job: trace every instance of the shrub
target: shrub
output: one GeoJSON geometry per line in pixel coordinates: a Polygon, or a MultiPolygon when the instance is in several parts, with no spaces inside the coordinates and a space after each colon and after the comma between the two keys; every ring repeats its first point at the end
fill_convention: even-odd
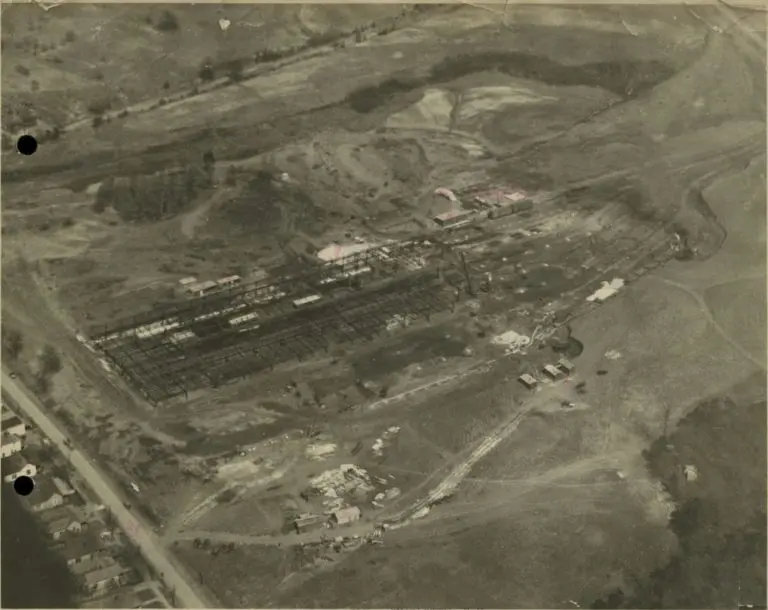
{"type": "Polygon", "coordinates": [[[160,31],[175,31],[179,29],[179,25],[178,20],[175,14],[168,10],[164,10],[155,26],[156,29],[160,31]]]}
{"type": "Polygon", "coordinates": [[[15,68],[16,72],[24,76],[29,76],[30,74],[30,70],[24,66],[19,64],[15,66],[15,68]]]}
{"type": "Polygon", "coordinates": [[[76,39],[76,34],[72,31],[71,30],[66,32],[65,37],[64,39],[66,43],[71,43],[75,41],[76,39]]]}
{"type": "Polygon", "coordinates": [[[241,60],[233,60],[227,65],[228,77],[231,82],[237,82],[243,79],[243,70],[244,66],[241,60]]]}
{"type": "Polygon", "coordinates": [[[15,361],[21,353],[23,349],[23,335],[17,330],[7,327],[4,325],[2,329],[2,345],[5,350],[7,355],[11,361],[15,361]]]}
{"type": "Polygon", "coordinates": [[[55,349],[50,345],[46,345],[43,349],[40,355],[40,372],[45,375],[54,374],[60,371],[62,367],[61,359],[55,349]]]}
{"type": "Polygon", "coordinates": [[[102,115],[111,108],[111,101],[107,98],[102,98],[90,102],[87,107],[88,111],[96,115],[102,115]]]}
{"type": "Polygon", "coordinates": [[[199,78],[204,81],[210,81],[215,79],[215,73],[212,64],[212,60],[208,57],[203,63],[200,68],[198,74],[199,78]]]}

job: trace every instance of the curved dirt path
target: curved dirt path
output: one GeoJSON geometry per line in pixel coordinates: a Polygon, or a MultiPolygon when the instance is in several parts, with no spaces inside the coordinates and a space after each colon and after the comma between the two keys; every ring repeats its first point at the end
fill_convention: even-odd
{"type": "Polygon", "coordinates": [[[683,284],[667,279],[651,275],[649,278],[654,280],[676,288],[684,292],[696,301],[701,313],[712,327],[720,334],[722,338],[745,358],[762,370],[766,370],[766,364],[753,356],[749,351],[744,348],[734,339],[730,335],[714,318],[702,295],[697,291],[683,284]]]}

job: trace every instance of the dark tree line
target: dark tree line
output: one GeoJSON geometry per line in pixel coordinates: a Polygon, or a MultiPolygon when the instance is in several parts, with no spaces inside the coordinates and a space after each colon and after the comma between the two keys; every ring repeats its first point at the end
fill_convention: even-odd
{"type": "Polygon", "coordinates": [[[149,175],[136,175],[125,177],[111,177],[102,182],[97,192],[94,208],[97,212],[104,211],[108,207],[112,207],[124,221],[155,221],[173,217],[188,207],[193,199],[212,184],[212,160],[206,159],[203,165],[192,165],[182,169],[166,170],[149,175]]]}

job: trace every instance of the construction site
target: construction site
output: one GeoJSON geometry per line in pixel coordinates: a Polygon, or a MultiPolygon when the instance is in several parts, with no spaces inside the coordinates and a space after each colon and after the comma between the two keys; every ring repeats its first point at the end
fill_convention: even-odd
{"type": "MultiPolygon", "coordinates": [[[[559,311],[558,323],[563,323],[579,309],[566,293],[586,288],[609,268],[596,239],[582,239],[551,228],[557,219],[550,214],[556,197],[538,197],[535,216],[533,199],[517,192],[494,191],[492,203],[475,188],[460,196],[486,205],[490,210],[466,209],[453,216],[457,222],[436,221],[437,230],[397,242],[390,240],[384,245],[352,243],[346,246],[331,246],[315,260],[302,260],[303,273],[248,282],[231,275],[218,281],[194,282],[195,278],[182,279],[185,294],[175,303],[117,321],[95,333],[90,345],[103,353],[107,366],[117,371],[153,405],[208,387],[213,387],[269,369],[291,360],[302,360],[344,344],[371,340],[384,332],[457,309],[463,300],[485,294],[509,309],[534,301],[548,318],[559,311]],[[558,295],[559,303],[544,307],[543,296],[558,295]]],[[[670,233],[651,225],[604,246],[625,257],[613,258],[612,265],[635,277],[675,255],[670,233]]],[[[449,190],[449,198],[460,205],[458,197],[449,190]]]]}
{"type": "MultiPolygon", "coordinates": [[[[764,221],[765,87],[764,52],[743,29],[760,26],[757,19],[731,15],[722,3],[711,7],[557,7],[441,5],[342,8],[330,5],[145,9],[76,6],[33,30],[41,10],[19,17],[5,50],[15,56],[11,90],[38,84],[41,90],[18,99],[20,112],[48,89],[51,103],[39,107],[39,125],[61,125],[30,159],[11,150],[3,159],[3,362],[85,456],[110,477],[144,527],[222,607],[581,607],[654,573],[675,552],[669,495],[645,461],[650,444],[673,438],[675,423],[765,364],[755,328],[764,312],[764,221]],[[124,42],[102,67],[102,83],[81,60],[105,55],[106,31],[124,42]],[[63,83],[71,85],[70,124],[57,111],[63,83]],[[107,105],[83,92],[114,92],[107,105]],[[79,33],[103,27],[101,39],[79,33]],[[168,68],[160,77],[149,56],[168,68]]],[[[710,436],[684,463],[697,466],[699,488],[724,478],[710,469],[710,436]]],[[[747,514],[736,503],[722,514],[747,514]]]]}

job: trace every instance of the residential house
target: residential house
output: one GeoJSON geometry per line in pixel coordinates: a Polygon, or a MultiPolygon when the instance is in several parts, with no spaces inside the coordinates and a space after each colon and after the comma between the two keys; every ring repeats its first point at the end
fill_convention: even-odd
{"type": "Polygon", "coordinates": [[[20,437],[4,431],[2,433],[2,439],[0,443],[0,456],[4,458],[20,452],[22,448],[22,442],[20,437]]]}
{"type": "Polygon", "coordinates": [[[559,378],[562,374],[560,370],[551,364],[548,364],[543,367],[543,372],[549,377],[554,380],[559,378]]]}
{"type": "Polygon", "coordinates": [[[91,572],[115,565],[117,563],[115,559],[108,555],[103,555],[90,558],[73,565],[69,569],[74,575],[80,577],[84,577],[87,573],[91,572]]]}
{"type": "Polygon", "coordinates": [[[66,534],[61,537],[61,543],[58,550],[65,560],[69,567],[105,554],[104,550],[99,539],[91,534],[85,532],[80,534],[66,534]]]}
{"type": "Polygon", "coordinates": [[[63,505],[41,513],[40,519],[46,531],[54,540],[58,540],[68,532],[73,533],[79,533],[88,527],[88,520],[83,514],[79,514],[75,507],[63,505]]]}
{"type": "Polygon", "coordinates": [[[124,584],[126,581],[130,570],[118,563],[108,567],[95,570],[84,575],[84,587],[88,592],[96,594],[105,592],[111,587],[118,587],[124,584]]]}
{"type": "Polygon", "coordinates": [[[60,506],[64,503],[64,498],[58,491],[50,478],[46,476],[42,476],[35,479],[35,487],[32,494],[24,498],[24,502],[28,505],[29,509],[34,512],[42,512],[60,506]]]}
{"type": "Polygon", "coordinates": [[[46,524],[46,532],[55,540],[59,540],[62,536],[68,532],[73,533],[80,533],[83,529],[84,525],[80,522],[72,519],[71,517],[66,516],[46,524]]]}
{"type": "Polygon", "coordinates": [[[333,513],[333,522],[337,525],[343,525],[351,523],[360,519],[361,515],[360,508],[353,506],[338,510],[333,513]]]}
{"type": "Polygon", "coordinates": [[[37,467],[33,464],[28,463],[26,459],[19,452],[8,457],[4,457],[0,463],[0,467],[4,482],[12,482],[18,477],[23,476],[34,477],[38,471],[37,467]]]}
{"type": "Polygon", "coordinates": [[[21,437],[26,434],[26,427],[23,421],[17,415],[11,415],[10,417],[2,421],[2,431],[21,437]]]}

